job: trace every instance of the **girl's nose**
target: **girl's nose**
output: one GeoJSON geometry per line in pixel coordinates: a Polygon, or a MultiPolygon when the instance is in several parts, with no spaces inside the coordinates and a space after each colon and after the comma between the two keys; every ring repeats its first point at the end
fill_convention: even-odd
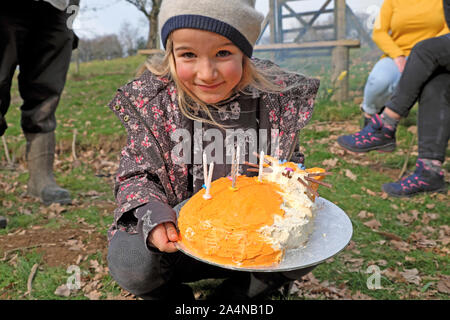
{"type": "Polygon", "coordinates": [[[215,80],[217,76],[217,69],[214,62],[209,59],[202,59],[198,65],[197,76],[198,79],[204,82],[210,82],[215,80]]]}

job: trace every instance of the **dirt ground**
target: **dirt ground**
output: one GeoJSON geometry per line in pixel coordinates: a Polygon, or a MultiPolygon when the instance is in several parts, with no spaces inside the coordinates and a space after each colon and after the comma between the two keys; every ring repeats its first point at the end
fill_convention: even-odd
{"type": "Polygon", "coordinates": [[[100,252],[103,259],[106,259],[107,247],[107,242],[106,235],[101,234],[92,229],[83,229],[85,228],[76,229],[65,226],[59,229],[53,230],[44,228],[40,226],[35,226],[30,229],[18,229],[13,233],[8,235],[0,236],[0,250],[5,253],[3,259],[7,258],[6,256],[21,250],[29,250],[35,248],[36,252],[42,255],[43,262],[50,267],[66,267],[73,264],[76,264],[78,259],[100,252]]]}

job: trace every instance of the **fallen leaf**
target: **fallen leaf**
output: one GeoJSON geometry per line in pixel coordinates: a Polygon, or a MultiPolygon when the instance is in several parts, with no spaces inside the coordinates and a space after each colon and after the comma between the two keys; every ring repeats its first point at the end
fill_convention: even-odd
{"type": "Polygon", "coordinates": [[[387,265],[387,261],[382,259],[380,260],[375,261],[376,265],[385,266],[387,265]]]}
{"type": "Polygon", "coordinates": [[[348,169],[346,169],[345,172],[345,176],[349,178],[353,181],[356,181],[357,180],[357,176],[354,174],[348,169]]]}
{"type": "Polygon", "coordinates": [[[402,238],[392,233],[382,231],[378,231],[379,234],[382,235],[391,240],[402,241],[402,238]]]}
{"type": "Polygon", "coordinates": [[[416,242],[416,246],[420,248],[431,248],[436,246],[436,241],[428,239],[422,239],[416,242]]]}
{"type": "Polygon", "coordinates": [[[57,288],[54,293],[55,295],[63,297],[69,297],[71,292],[69,288],[68,288],[66,284],[64,284],[58,287],[57,288]]]}
{"type": "Polygon", "coordinates": [[[421,281],[421,277],[418,275],[419,273],[417,269],[415,268],[411,269],[405,269],[405,271],[403,272],[399,272],[407,282],[417,284],[415,285],[419,285],[421,281]]]}
{"type": "Polygon", "coordinates": [[[411,250],[410,246],[407,242],[394,240],[391,240],[390,242],[396,249],[400,251],[409,252],[411,250]]]}
{"type": "Polygon", "coordinates": [[[102,295],[102,293],[96,290],[92,290],[94,291],[91,291],[87,294],[85,294],[85,297],[89,298],[91,300],[99,300],[102,295]]]}
{"type": "Polygon", "coordinates": [[[387,268],[381,271],[381,273],[387,277],[391,279],[395,279],[400,277],[401,276],[398,271],[397,269],[387,268]]]}
{"type": "Polygon", "coordinates": [[[401,213],[396,216],[399,221],[403,223],[409,224],[416,220],[417,220],[417,215],[410,215],[407,213],[401,213]]]}
{"type": "Polygon", "coordinates": [[[336,167],[337,161],[338,163],[338,158],[334,158],[332,159],[327,159],[322,162],[322,166],[323,165],[329,168],[333,168],[336,167]]]}
{"type": "Polygon", "coordinates": [[[382,224],[375,219],[372,219],[372,220],[365,222],[364,225],[372,229],[373,229],[377,230],[381,225],[382,224]]]}
{"type": "Polygon", "coordinates": [[[438,282],[437,286],[437,290],[442,293],[450,294],[450,277],[447,276],[438,282]]]}
{"type": "Polygon", "coordinates": [[[371,300],[373,299],[369,296],[364,294],[359,291],[358,291],[353,295],[350,297],[354,300],[371,300]]]}
{"type": "Polygon", "coordinates": [[[411,126],[406,130],[409,132],[413,134],[417,134],[417,126],[411,126]]]}
{"type": "Polygon", "coordinates": [[[357,216],[362,219],[370,218],[374,216],[374,214],[372,213],[370,213],[364,210],[363,210],[359,212],[357,216]]]}
{"type": "Polygon", "coordinates": [[[75,251],[79,251],[84,249],[85,247],[81,241],[77,239],[69,239],[71,240],[67,240],[64,244],[68,246],[69,246],[69,250],[75,251]]]}

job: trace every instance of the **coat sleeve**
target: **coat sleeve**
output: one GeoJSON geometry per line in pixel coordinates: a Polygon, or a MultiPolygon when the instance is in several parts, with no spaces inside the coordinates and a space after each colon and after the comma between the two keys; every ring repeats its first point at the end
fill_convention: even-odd
{"type": "Polygon", "coordinates": [[[393,12],[393,7],[392,0],[385,0],[382,5],[379,15],[376,19],[372,35],[372,39],[383,52],[387,55],[393,59],[402,55],[406,55],[400,47],[396,44],[392,38],[389,33],[391,29],[391,20],[393,12]]]}
{"type": "Polygon", "coordinates": [[[165,191],[158,177],[165,168],[159,156],[159,150],[156,141],[133,111],[134,106],[129,103],[123,93],[119,92],[111,102],[109,106],[121,121],[127,131],[127,143],[121,152],[119,168],[115,179],[114,194],[117,206],[115,213],[115,222],[118,228],[124,229],[128,232],[141,234],[146,244],[148,235],[159,223],[170,222],[176,223],[176,213],[169,204],[165,191]]]}

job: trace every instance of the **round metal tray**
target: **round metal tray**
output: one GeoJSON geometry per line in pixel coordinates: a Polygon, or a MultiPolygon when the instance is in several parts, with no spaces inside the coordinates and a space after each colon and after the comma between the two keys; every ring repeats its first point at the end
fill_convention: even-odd
{"type": "MultiPolygon", "coordinates": [[[[319,264],[335,255],[345,248],[352,236],[353,231],[352,224],[346,213],[340,208],[331,202],[323,198],[316,198],[317,211],[314,230],[305,246],[297,249],[286,250],[285,255],[279,264],[269,267],[240,267],[233,265],[229,265],[219,264],[200,257],[191,252],[180,242],[176,243],[177,248],[184,253],[200,261],[217,266],[234,270],[254,272],[277,272],[301,269],[319,264]]],[[[174,208],[178,215],[181,208],[187,200],[185,200],[174,208]]]]}

